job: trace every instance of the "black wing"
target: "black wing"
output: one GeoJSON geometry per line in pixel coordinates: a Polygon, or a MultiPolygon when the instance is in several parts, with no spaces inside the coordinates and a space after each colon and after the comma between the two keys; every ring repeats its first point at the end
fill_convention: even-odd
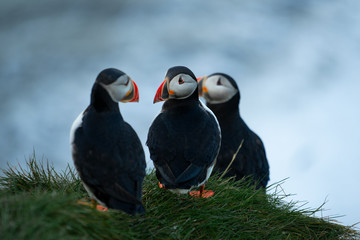
{"type": "Polygon", "coordinates": [[[221,174],[227,169],[226,177],[230,177],[235,176],[236,180],[239,180],[245,177],[250,177],[257,183],[257,187],[265,187],[269,179],[269,165],[267,160],[264,146],[260,138],[240,119],[239,120],[223,126],[222,131],[223,134],[222,139],[222,143],[215,170],[221,174]],[[228,167],[232,159],[242,141],[244,141],[232,164],[229,168],[228,167]]]}
{"type": "Polygon", "coordinates": [[[254,133],[253,132],[255,144],[255,153],[256,155],[254,159],[256,159],[256,170],[257,168],[256,179],[260,182],[258,182],[260,186],[265,188],[270,178],[269,177],[269,164],[267,159],[264,145],[262,141],[258,135],[254,133]]]}
{"type": "Polygon", "coordinates": [[[76,131],[75,136],[75,164],[82,180],[98,199],[106,204],[109,208],[120,209],[132,214],[145,212],[141,202],[142,186],[142,182],[145,175],[145,169],[146,165],[143,148],[137,135],[130,125],[124,122],[120,119],[113,125],[114,116],[106,118],[97,118],[95,122],[92,118],[84,119],[83,126],[76,131]],[[94,128],[94,122],[98,126],[94,128]]]}
{"type": "Polygon", "coordinates": [[[201,182],[205,179],[207,169],[213,164],[216,159],[220,145],[220,131],[214,116],[202,109],[198,109],[178,115],[165,112],[160,113],[155,119],[149,130],[147,142],[150,152],[150,156],[153,161],[157,171],[157,175],[160,181],[168,188],[182,188],[187,189],[201,182]]]}

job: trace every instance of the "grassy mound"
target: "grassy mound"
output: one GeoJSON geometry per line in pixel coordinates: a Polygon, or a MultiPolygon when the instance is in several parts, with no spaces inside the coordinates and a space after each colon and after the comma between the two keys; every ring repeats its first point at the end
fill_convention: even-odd
{"type": "Polygon", "coordinates": [[[111,210],[104,212],[100,212],[89,207],[77,204],[78,199],[87,199],[87,195],[74,171],[70,167],[58,174],[49,163],[36,162],[35,156],[27,160],[28,168],[24,169],[12,167],[5,170],[0,178],[0,235],[2,240],[12,239],[248,239],[360,239],[360,234],[354,228],[337,224],[332,221],[311,217],[317,210],[302,209],[294,203],[287,203],[283,201],[286,196],[277,194],[266,194],[260,190],[256,191],[245,182],[234,182],[228,179],[211,178],[205,188],[214,190],[216,195],[207,199],[193,198],[187,195],[179,196],[158,188],[155,174],[151,173],[145,178],[143,200],[147,213],[143,216],[130,216],[122,212],[111,210]]]}

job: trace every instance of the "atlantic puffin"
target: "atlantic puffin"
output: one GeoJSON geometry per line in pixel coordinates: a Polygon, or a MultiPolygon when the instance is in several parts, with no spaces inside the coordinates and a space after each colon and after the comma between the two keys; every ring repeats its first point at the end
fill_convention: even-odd
{"type": "Polygon", "coordinates": [[[199,95],[205,98],[207,107],[211,109],[216,116],[220,124],[222,137],[220,150],[213,173],[217,172],[227,177],[233,177],[237,180],[250,177],[257,188],[265,188],[269,180],[269,166],[263,142],[258,135],[249,128],[240,115],[239,109],[240,93],[238,86],[234,79],[228,75],[223,73],[215,73],[208,76],[198,78],[199,88],[199,95]]]}
{"type": "Polygon", "coordinates": [[[146,165],[144,152],[140,141],[136,133],[130,125],[124,121],[119,108],[118,102],[138,102],[139,98],[139,94],[137,86],[133,80],[123,72],[114,68],[108,68],[99,73],[92,88],[90,104],[76,119],[71,127],[70,136],[71,150],[74,164],[86,190],[94,204],[95,200],[104,207],[120,210],[130,214],[143,214],[145,210],[141,200],[142,192],[142,185],[145,174],[146,165]]]}
{"type": "MultiPolygon", "coordinates": [[[[221,140],[221,132],[215,116],[199,99],[198,92],[198,86],[196,78],[193,72],[185,66],[176,66],[168,69],[165,79],[158,89],[154,99],[154,103],[165,101],[161,111],[153,121],[150,127],[146,143],[149,149],[150,155],[156,170],[156,175],[159,181],[159,185],[173,192],[181,194],[185,194],[195,187],[200,187],[200,191],[192,191],[193,195],[205,197],[205,193],[204,186],[212,172],[220,148],[221,140]]],[[[208,195],[213,195],[213,191],[209,190],[208,195]]]]}

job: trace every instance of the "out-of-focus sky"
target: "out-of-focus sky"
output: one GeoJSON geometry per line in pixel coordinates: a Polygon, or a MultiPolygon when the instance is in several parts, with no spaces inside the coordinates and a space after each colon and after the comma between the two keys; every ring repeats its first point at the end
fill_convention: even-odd
{"type": "Polygon", "coordinates": [[[69,130],[73,120],[88,105],[91,87],[98,73],[105,68],[116,67],[130,75],[138,85],[140,92],[140,102],[119,105],[123,116],[137,132],[144,146],[149,169],[152,165],[145,142],[147,131],[153,119],[161,108],[161,104],[152,104],[153,97],[168,68],[175,65],[186,65],[198,76],[221,72],[231,75],[238,83],[242,96],[240,110],[245,122],[263,139],[270,165],[271,185],[288,177],[282,187],[287,194],[296,194],[287,200],[308,201],[306,207],[317,208],[326,200],[325,210],[316,216],[331,216],[346,215],[336,219],[350,226],[360,220],[360,210],[358,206],[360,175],[360,109],[360,80],[360,2],[355,0],[318,0],[224,1],[193,1],[167,0],[144,1],[134,0],[118,1],[112,0],[104,2],[84,0],[72,1],[47,1],[3,0],[0,4],[0,132],[1,169],[19,162],[22,166],[35,149],[38,158],[49,159],[59,171],[72,163],[69,145],[69,130]]]}

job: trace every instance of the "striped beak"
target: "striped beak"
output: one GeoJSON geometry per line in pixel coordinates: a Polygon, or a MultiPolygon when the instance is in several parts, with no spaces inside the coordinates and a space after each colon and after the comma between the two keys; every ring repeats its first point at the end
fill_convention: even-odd
{"type": "Polygon", "coordinates": [[[131,86],[130,90],[126,93],[125,97],[120,101],[122,102],[139,102],[139,93],[138,88],[136,84],[133,80],[129,80],[132,82],[130,82],[131,86]]]}
{"type": "Polygon", "coordinates": [[[168,85],[167,80],[168,80],[167,77],[159,87],[155,95],[153,103],[157,103],[158,102],[167,100],[169,97],[169,93],[167,85],[168,85]]]}

